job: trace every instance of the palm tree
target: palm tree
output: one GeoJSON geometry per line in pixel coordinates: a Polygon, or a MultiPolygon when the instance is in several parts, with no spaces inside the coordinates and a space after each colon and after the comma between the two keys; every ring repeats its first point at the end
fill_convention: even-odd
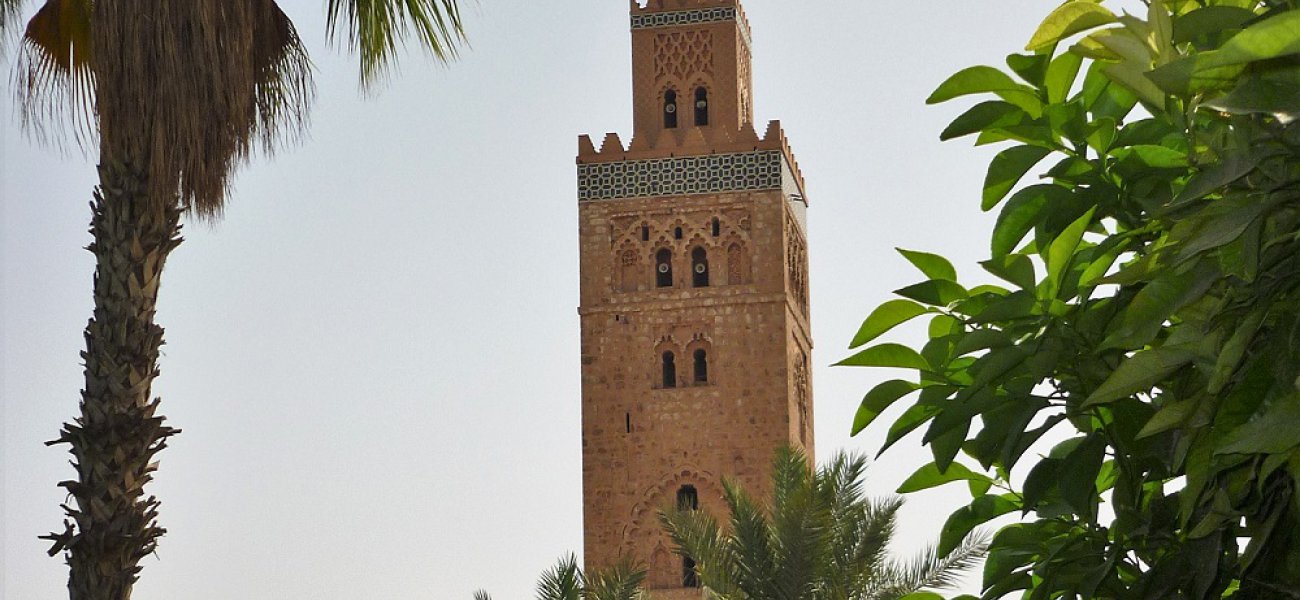
{"type": "MultiPolygon", "coordinates": [[[[98,137],[100,182],[93,194],[90,249],[96,259],[93,314],[85,330],[85,383],[78,416],[52,444],[69,444],[78,478],[60,483],[75,501],[65,506],[64,531],[45,536],[53,542],[50,555],[64,552],[70,568],[69,591],[71,600],[127,600],[140,571],[139,560],[152,552],[164,531],[157,523],[158,500],[143,493],[156,467],[155,456],[178,431],[166,425],[151,392],[164,331],[153,321],[161,274],[169,253],[179,245],[182,213],[213,220],[221,215],[232,171],[259,148],[269,152],[279,139],[301,133],[312,93],[311,64],[291,21],[272,0],[46,0],[25,27],[13,81],[25,128],[40,138],[71,128],[81,144],[98,137]]],[[[402,43],[411,38],[439,60],[451,59],[463,37],[456,0],[327,0],[327,33],[359,54],[361,83],[365,89],[379,81],[402,43]]],[[[15,33],[24,0],[0,0],[0,34],[15,33]]]]}
{"type": "MultiPolygon", "coordinates": [[[[608,569],[584,572],[578,567],[576,558],[572,553],[559,559],[556,565],[543,572],[537,584],[537,600],[643,600],[644,594],[640,586],[645,577],[645,571],[628,560],[621,561],[608,569]]],[[[483,590],[477,590],[473,596],[474,600],[491,600],[491,596],[483,590]]]]}
{"type": "Polygon", "coordinates": [[[969,569],[984,553],[984,543],[971,537],[949,555],[940,558],[932,548],[910,561],[898,561],[886,555],[901,498],[873,501],[864,497],[862,479],[867,461],[861,456],[838,453],[829,464],[814,472],[801,452],[787,447],[779,450],[774,461],[773,483],[774,495],[769,512],[733,483],[724,481],[724,496],[731,515],[727,532],[704,511],[680,510],[660,512],[661,521],[680,551],[694,560],[699,581],[714,597],[725,600],[894,600],[923,589],[949,587],[963,570],[969,569]]]}

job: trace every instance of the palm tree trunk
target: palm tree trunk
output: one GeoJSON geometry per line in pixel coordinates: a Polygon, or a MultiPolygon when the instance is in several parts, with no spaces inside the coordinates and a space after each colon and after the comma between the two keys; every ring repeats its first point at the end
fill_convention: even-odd
{"type": "Polygon", "coordinates": [[[160,278],[166,257],[181,243],[178,202],[151,199],[143,169],[105,159],[99,168],[101,186],[94,192],[91,252],[95,255],[94,312],[85,330],[85,386],[76,423],[65,423],[60,438],[48,444],[69,443],[79,478],[60,483],[75,500],[75,507],[66,505],[65,532],[45,536],[54,542],[51,556],[64,549],[70,569],[69,588],[70,600],[128,600],[140,570],[139,561],[154,551],[158,537],[166,531],[155,522],[159,502],[142,490],[156,468],[153,458],[179,430],[169,428],[156,412],[160,400],[151,398],[151,383],[158,374],[157,362],[164,330],[153,322],[160,278]]]}

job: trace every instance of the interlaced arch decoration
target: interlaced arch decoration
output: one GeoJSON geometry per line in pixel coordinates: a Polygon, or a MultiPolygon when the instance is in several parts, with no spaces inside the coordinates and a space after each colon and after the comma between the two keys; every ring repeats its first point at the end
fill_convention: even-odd
{"type": "Polygon", "coordinates": [[[672,551],[671,541],[661,529],[658,517],[658,510],[672,508],[676,500],[677,491],[686,484],[695,488],[701,508],[721,506],[723,495],[716,474],[701,469],[693,465],[683,465],[643,491],[640,501],[633,508],[624,530],[620,554],[632,556],[649,557],[651,561],[651,576],[648,582],[652,589],[680,587],[682,582],[679,560],[672,551]],[[663,560],[663,568],[659,568],[656,558],[663,560]],[[660,549],[665,550],[663,555],[658,554],[660,549]]]}
{"type": "Polygon", "coordinates": [[[707,30],[696,30],[692,31],[674,31],[657,34],[654,43],[654,60],[656,81],[674,80],[680,82],[702,75],[709,76],[713,75],[713,45],[712,32],[707,30]]]}
{"type": "Polygon", "coordinates": [[[806,246],[796,223],[791,219],[787,218],[787,248],[788,286],[804,316],[808,316],[808,284],[806,268],[807,262],[806,246]]]}
{"type": "Polygon", "coordinates": [[[670,268],[676,278],[672,284],[698,288],[751,283],[748,244],[749,236],[749,211],[743,207],[728,206],[711,209],[680,211],[658,214],[631,213],[610,215],[610,239],[611,291],[620,294],[659,290],[656,254],[666,248],[672,255],[670,268]],[[705,252],[705,274],[695,273],[698,263],[693,259],[696,248],[705,252]],[[696,284],[697,274],[701,284],[707,279],[707,286],[696,284]],[[680,228],[682,236],[679,240],[675,235],[680,228]]]}

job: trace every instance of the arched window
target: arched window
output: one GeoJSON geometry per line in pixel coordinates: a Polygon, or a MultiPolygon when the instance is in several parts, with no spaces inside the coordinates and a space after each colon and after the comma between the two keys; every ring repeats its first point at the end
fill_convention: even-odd
{"type": "MultiPolygon", "coordinates": [[[[676,506],[679,511],[693,511],[699,509],[698,493],[695,487],[691,485],[682,485],[676,493],[676,506]]],[[[699,587],[699,583],[695,568],[696,563],[690,556],[682,554],[682,587],[699,587]]]]}
{"type": "Polygon", "coordinates": [[[675,91],[670,89],[665,92],[664,97],[664,105],[663,109],[664,115],[664,128],[669,129],[676,128],[678,123],[677,116],[677,95],[675,91]]]}
{"type": "Polygon", "coordinates": [[[665,248],[660,250],[656,254],[655,266],[656,276],[656,287],[670,287],[673,285],[672,262],[672,255],[671,251],[665,248]]]}
{"type": "Polygon", "coordinates": [[[720,220],[715,216],[711,221],[711,233],[713,237],[718,237],[720,234],[720,220]]]}
{"type": "Polygon", "coordinates": [[[674,356],[671,351],[665,351],[662,355],[662,388],[675,388],[677,379],[676,372],[676,368],[674,356]]]}
{"type": "Polygon", "coordinates": [[[696,349],[693,354],[693,378],[695,383],[708,383],[708,367],[707,352],[703,349],[696,349]]]}
{"type": "Polygon", "coordinates": [[[683,231],[681,227],[675,227],[674,230],[674,238],[679,240],[682,239],[683,235],[683,231]]]}
{"type": "Polygon", "coordinates": [[[691,255],[692,269],[692,281],[693,287],[709,287],[709,269],[708,265],[707,254],[704,248],[697,247],[693,250],[691,255]]]}
{"type": "Polygon", "coordinates": [[[648,224],[641,224],[641,241],[649,241],[649,228],[648,224]]]}
{"type": "Polygon", "coordinates": [[[696,126],[705,126],[709,124],[708,101],[708,91],[703,87],[698,87],[695,91],[694,113],[696,126]]]}
{"type": "Polygon", "coordinates": [[[678,510],[685,511],[698,510],[698,493],[695,487],[691,485],[684,485],[679,488],[676,497],[676,505],[678,510]]]}

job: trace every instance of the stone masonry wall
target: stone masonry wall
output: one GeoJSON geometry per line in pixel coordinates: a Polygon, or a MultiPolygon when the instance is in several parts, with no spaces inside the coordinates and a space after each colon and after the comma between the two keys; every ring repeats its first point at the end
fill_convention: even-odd
{"type": "Polygon", "coordinates": [[[586,567],[606,566],[628,553],[650,566],[649,587],[681,596],[682,564],[658,525],[657,511],[672,505],[683,484],[696,488],[701,509],[724,518],[721,477],[734,479],[756,497],[768,497],[772,450],[788,442],[812,452],[811,359],[805,300],[797,297],[799,278],[790,276],[794,268],[806,274],[806,253],[790,250],[804,247],[804,239],[781,190],[580,203],[583,482],[586,567]],[[706,251],[709,286],[693,288],[696,247],[706,251]],[[658,258],[664,249],[671,253],[672,287],[657,287],[658,258]],[[706,351],[707,381],[696,381],[692,356],[697,349],[706,351]],[[663,352],[675,354],[676,377],[671,388],[663,380],[663,352]]]}

